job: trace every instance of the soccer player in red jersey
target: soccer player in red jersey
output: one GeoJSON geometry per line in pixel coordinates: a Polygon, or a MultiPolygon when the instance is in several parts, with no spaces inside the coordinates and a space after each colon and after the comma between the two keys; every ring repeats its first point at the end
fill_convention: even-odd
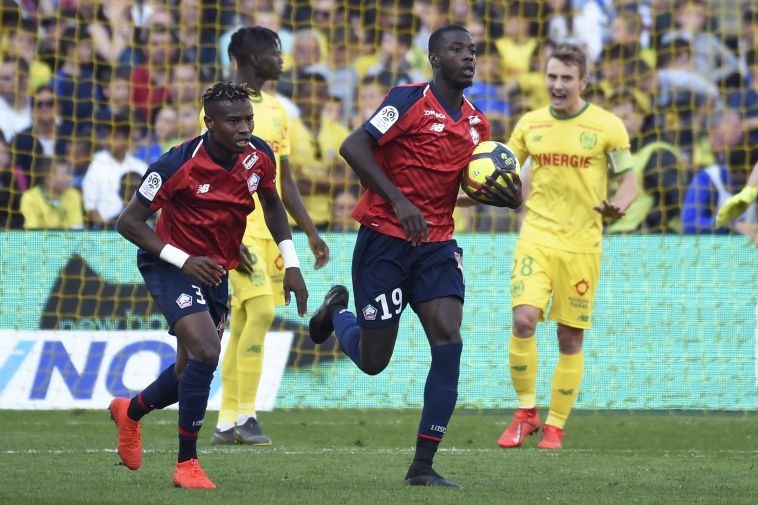
{"type": "MultiPolygon", "coordinates": [[[[433,70],[432,82],[393,88],[370,119],[348,137],[339,150],[364,183],[366,190],[352,216],[361,223],[353,255],[352,273],[356,314],[347,311],[348,291],[344,286],[334,286],[327,293],[322,305],[310,320],[310,336],[315,343],[323,343],[334,330],[344,352],[361,370],[370,375],[378,374],[389,364],[398,332],[400,315],[408,302],[420,318],[431,348],[432,361],[424,392],[424,401],[414,459],[406,475],[406,482],[412,485],[460,487],[438,474],[432,467],[433,458],[455,408],[462,343],[460,332],[464,294],[462,251],[453,238],[453,214],[462,174],[476,145],[489,137],[489,125],[485,116],[464,97],[463,90],[472,85],[475,68],[475,45],[468,31],[462,26],[450,25],[434,31],[429,40],[429,60],[433,70]]],[[[485,192],[497,205],[517,208],[521,202],[520,180],[505,177],[506,187],[490,178],[485,192]]]]}
{"type": "Polygon", "coordinates": [[[268,228],[279,246],[286,270],[283,283],[287,302],[294,291],[299,314],[305,315],[308,294],[300,271],[284,207],[275,188],[276,168],[273,152],[265,141],[253,135],[253,114],[248,87],[231,83],[218,83],[202,94],[207,132],[169,151],[149,167],[138,190],[119,218],[116,227],[123,236],[138,246],[138,267],[152,296],[169,323],[169,331],[177,337],[177,361],[163,371],[156,380],[132,399],[115,398],[108,407],[118,430],[118,452],[124,464],[133,471],[139,468],[142,459],[140,419],[151,410],[179,403],[179,450],[173,481],[175,486],[187,488],[216,488],[199,465],[196,447],[198,433],[203,423],[211,382],[219,359],[220,343],[228,310],[228,272],[239,265],[241,243],[247,216],[254,209],[252,194],[258,194],[268,228]],[[145,222],[159,208],[161,213],[155,232],[145,222]]]}

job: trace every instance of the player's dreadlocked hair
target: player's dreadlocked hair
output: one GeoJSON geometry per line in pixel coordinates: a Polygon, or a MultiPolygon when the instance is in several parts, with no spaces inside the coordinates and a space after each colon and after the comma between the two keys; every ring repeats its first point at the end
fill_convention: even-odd
{"type": "Polygon", "coordinates": [[[225,101],[236,101],[249,100],[253,92],[245,83],[241,84],[236,84],[232,82],[219,82],[207,89],[202,95],[201,99],[204,107],[206,107],[210,104],[225,101]]]}

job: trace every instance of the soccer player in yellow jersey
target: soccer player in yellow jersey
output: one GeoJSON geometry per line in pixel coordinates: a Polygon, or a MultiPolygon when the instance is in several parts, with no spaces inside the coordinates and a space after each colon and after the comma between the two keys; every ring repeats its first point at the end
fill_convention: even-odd
{"type": "Polygon", "coordinates": [[[552,294],[552,302],[549,317],[557,322],[559,357],[552,379],[550,407],[538,448],[560,450],[564,425],[578,393],[583,371],[582,343],[585,329],[590,328],[592,308],[600,271],[603,218],[611,220],[621,217],[638,192],[630,152],[630,142],[622,121],[611,113],[583,100],[580,96],[587,84],[586,56],[577,45],[563,44],[558,46],[546,63],[546,84],[551,105],[525,114],[518,122],[508,142],[522,163],[531,157],[531,192],[526,202],[527,211],[514,253],[511,283],[511,298],[513,325],[509,348],[511,377],[519,400],[515,418],[497,441],[501,447],[516,447],[522,444],[526,436],[537,431],[541,423],[536,407],[537,348],[534,335],[537,323],[542,320],[552,294]],[[618,179],[618,189],[612,199],[607,198],[608,171],[618,179]]]}
{"type": "MultiPolygon", "coordinates": [[[[255,209],[248,217],[241,253],[241,266],[229,273],[232,289],[231,334],[221,367],[222,397],[218,421],[212,440],[212,444],[236,444],[271,445],[271,440],[260,430],[255,409],[255,400],[261,376],[265,337],[275,317],[275,306],[284,305],[283,277],[284,269],[279,249],[268,230],[256,195],[255,209]]],[[[273,150],[278,166],[277,187],[287,210],[308,237],[311,249],[316,259],[314,268],[319,269],[329,261],[329,250],[306,211],[291,172],[289,161],[290,149],[287,117],[283,106],[272,96],[260,90],[266,81],[279,79],[282,67],[281,44],[277,33],[263,27],[241,28],[233,34],[228,51],[237,64],[236,83],[246,83],[254,92],[252,99],[255,135],[266,141],[273,150]]]]}

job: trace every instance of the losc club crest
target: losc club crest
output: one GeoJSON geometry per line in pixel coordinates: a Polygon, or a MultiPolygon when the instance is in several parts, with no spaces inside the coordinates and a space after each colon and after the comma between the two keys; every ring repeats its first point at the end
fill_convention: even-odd
{"type": "Polygon", "coordinates": [[[373,321],[376,319],[377,313],[378,312],[376,308],[370,304],[361,309],[365,320],[369,321],[373,321]]]}
{"type": "Polygon", "coordinates": [[[474,145],[478,145],[480,141],[480,136],[477,130],[472,126],[470,129],[470,134],[474,145]]]}
{"type": "Polygon", "coordinates": [[[182,309],[186,308],[192,305],[192,297],[186,293],[182,293],[177,299],[176,302],[178,306],[182,309]]]}

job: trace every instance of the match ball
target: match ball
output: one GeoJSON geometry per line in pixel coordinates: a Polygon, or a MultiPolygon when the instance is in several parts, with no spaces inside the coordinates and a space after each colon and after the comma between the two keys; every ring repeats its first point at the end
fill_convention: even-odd
{"type": "MultiPolygon", "coordinates": [[[[485,141],[478,144],[473,152],[469,163],[463,172],[461,183],[462,190],[472,199],[480,203],[491,204],[491,200],[481,191],[483,185],[486,181],[486,177],[489,176],[496,180],[503,177],[507,174],[520,173],[520,164],[518,158],[508,146],[502,143],[494,141],[485,141]]],[[[501,184],[505,186],[506,182],[499,180],[501,184]]]]}

